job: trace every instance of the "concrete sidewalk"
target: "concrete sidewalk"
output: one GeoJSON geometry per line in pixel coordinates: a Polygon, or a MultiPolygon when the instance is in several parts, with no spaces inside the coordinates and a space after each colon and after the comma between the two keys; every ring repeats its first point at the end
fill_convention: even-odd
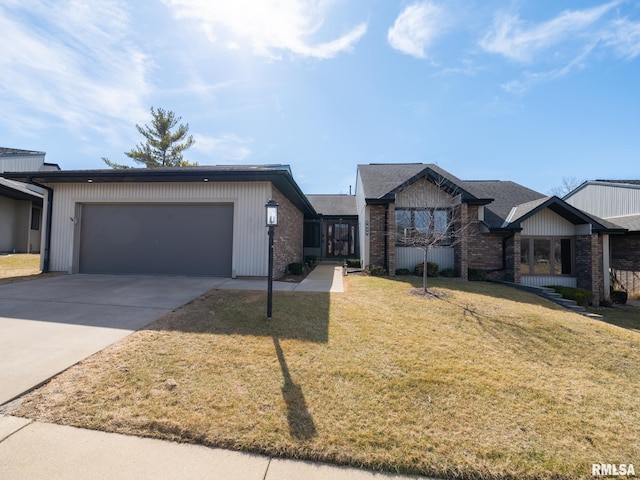
{"type": "MultiPolygon", "coordinates": [[[[343,278],[342,273],[342,266],[335,263],[323,262],[318,264],[310,274],[300,283],[273,281],[273,291],[321,292],[332,293],[340,293],[344,292],[343,278]]],[[[230,279],[215,288],[226,290],[252,290],[267,291],[267,280],[239,279],[230,279]]]]}
{"type": "Polygon", "coordinates": [[[104,480],[160,480],[164,479],[201,480],[389,480],[423,479],[427,477],[396,475],[319,463],[271,458],[266,456],[123,435],[30,421],[22,418],[0,415],[0,478],[16,480],[42,478],[53,480],[99,479],[104,480]]]}

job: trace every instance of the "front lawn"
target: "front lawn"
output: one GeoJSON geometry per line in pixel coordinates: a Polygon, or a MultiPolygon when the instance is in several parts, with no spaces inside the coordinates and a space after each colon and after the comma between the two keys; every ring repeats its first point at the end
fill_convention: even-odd
{"type": "Polygon", "coordinates": [[[5,254],[0,256],[0,282],[6,282],[6,279],[20,277],[36,275],[40,273],[40,254],[5,254]]]}
{"type": "Polygon", "coordinates": [[[572,314],[528,293],[493,284],[433,279],[439,299],[410,293],[421,281],[349,276],[344,294],[275,292],[273,321],[264,321],[265,293],[215,290],[74,367],[26,398],[15,414],[42,420],[96,429],[265,453],[269,455],[317,460],[448,478],[562,479],[590,477],[592,463],[640,463],[640,319],[630,320],[626,328],[572,314]]]}

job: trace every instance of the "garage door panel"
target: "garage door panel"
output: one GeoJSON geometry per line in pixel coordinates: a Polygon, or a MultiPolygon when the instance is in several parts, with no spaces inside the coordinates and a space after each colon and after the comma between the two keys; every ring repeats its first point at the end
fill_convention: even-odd
{"type": "Polygon", "coordinates": [[[233,242],[233,204],[85,204],[82,208],[80,243],[80,273],[168,274],[231,276],[231,262],[233,242]]]}

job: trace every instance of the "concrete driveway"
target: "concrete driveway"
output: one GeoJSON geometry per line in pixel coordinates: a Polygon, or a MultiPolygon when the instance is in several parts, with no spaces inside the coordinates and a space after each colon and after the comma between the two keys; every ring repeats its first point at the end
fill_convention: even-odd
{"type": "Polygon", "coordinates": [[[156,319],[229,280],[229,279],[206,277],[140,276],[116,275],[67,275],[30,281],[0,285],[0,405],[15,398],[90,355],[119,340],[156,319]]]}

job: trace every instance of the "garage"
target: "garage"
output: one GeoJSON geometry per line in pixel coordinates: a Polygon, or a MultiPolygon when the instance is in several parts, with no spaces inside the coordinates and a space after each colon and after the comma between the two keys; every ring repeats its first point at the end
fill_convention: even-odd
{"type": "Polygon", "coordinates": [[[232,277],[233,221],[234,209],[233,204],[157,204],[95,204],[87,203],[82,205],[80,225],[79,258],[79,273],[200,275],[232,277]]]}

